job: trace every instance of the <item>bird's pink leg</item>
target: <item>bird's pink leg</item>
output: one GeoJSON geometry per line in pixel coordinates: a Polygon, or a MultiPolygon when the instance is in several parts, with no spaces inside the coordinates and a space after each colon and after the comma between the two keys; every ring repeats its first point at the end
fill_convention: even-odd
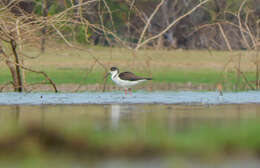
{"type": "Polygon", "coordinates": [[[125,96],[127,96],[127,88],[125,88],[125,96]]]}

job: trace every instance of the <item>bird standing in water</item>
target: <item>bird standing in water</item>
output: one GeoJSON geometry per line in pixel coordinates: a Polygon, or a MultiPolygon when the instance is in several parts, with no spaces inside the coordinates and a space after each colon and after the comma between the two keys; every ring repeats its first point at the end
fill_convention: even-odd
{"type": "Polygon", "coordinates": [[[116,67],[112,67],[111,66],[110,71],[107,75],[111,74],[111,78],[114,83],[119,86],[124,88],[125,92],[125,95],[127,95],[128,88],[132,88],[131,87],[140,83],[148,80],[152,80],[152,78],[141,77],[137,76],[131,72],[123,72],[119,73],[119,69],[116,67]]]}
{"type": "Polygon", "coordinates": [[[219,94],[219,96],[223,96],[223,89],[222,84],[218,83],[220,84],[217,84],[217,90],[219,94]]]}
{"type": "Polygon", "coordinates": [[[217,91],[219,95],[218,96],[218,100],[221,102],[223,102],[223,89],[222,84],[218,83],[220,84],[217,84],[217,91]]]}

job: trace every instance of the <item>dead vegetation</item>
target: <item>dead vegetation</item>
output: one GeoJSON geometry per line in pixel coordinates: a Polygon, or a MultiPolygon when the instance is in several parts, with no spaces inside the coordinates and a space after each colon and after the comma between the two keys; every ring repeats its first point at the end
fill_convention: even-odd
{"type": "MultiPolygon", "coordinates": [[[[260,86],[259,85],[259,50],[260,42],[259,44],[260,38],[259,19],[255,11],[248,6],[246,6],[249,0],[243,0],[240,6],[238,11],[232,12],[226,12],[234,18],[236,18],[231,20],[232,21],[227,20],[223,22],[219,22],[214,25],[209,25],[209,27],[213,27],[217,26],[219,29],[221,35],[224,40],[226,47],[230,53],[230,60],[226,63],[223,71],[227,72],[228,71],[235,71],[237,74],[237,81],[235,85],[235,90],[239,90],[241,80],[252,90],[258,90],[260,86]],[[253,83],[247,79],[247,77],[241,68],[242,60],[241,61],[242,56],[241,53],[234,54],[234,43],[238,42],[242,44],[246,50],[245,55],[250,58],[255,67],[255,80],[253,83]],[[233,30],[232,34],[236,32],[237,42],[230,38],[230,32],[225,30],[223,27],[228,27],[226,26],[231,26],[233,30]],[[227,65],[232,64],[231,67],[227,65]]],[[[225,82],[225,78],[223,78],[223,83],[225,82]]]]}
{"type": "Polygon", "coordinates": [[[39,71],[26,66],[24,63],[24,58],[26,57],[23,53],[24,46],[36,43],[39,39],[38,36],[38,32],[42,27],[42,19],[25,12],[17,6],[19,3],[19,1],[11,1],[7,8],[3,7],[1,12],[0,19],[0,38],[1,40],[0,47],[2,59],[10,70],[12,78],[12,81],[6,83],[10,83],[14,86],[14,91],[20,92],[24,91],[26,83],[26,79],[24,71],[28,71],[40,74],[44,76],[46,80],[52,85],[55,92],[57,92],[57,89],[54,83],[45,72],[39,71]],[[11,12],[15,8],[19,12],[11,12]]]}

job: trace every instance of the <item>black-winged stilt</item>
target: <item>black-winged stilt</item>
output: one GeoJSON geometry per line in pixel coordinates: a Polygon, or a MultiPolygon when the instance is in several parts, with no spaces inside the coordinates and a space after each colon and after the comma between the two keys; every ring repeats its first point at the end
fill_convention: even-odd
{"type": "Polygon", "coordinates": [[[112,67],[111,66],[110,71],[107,75],[111,74],[111,78],[113,82],[119,86],[124,88],[125,90],[125,95],[127,95],[127,91],[129,87],[130,88],[135,85],[148,80],[152,80],[152,78],[141,77],[137,76],[131,72],[123,72],[119,73],[119,69],[116,67],[112,67]]]}

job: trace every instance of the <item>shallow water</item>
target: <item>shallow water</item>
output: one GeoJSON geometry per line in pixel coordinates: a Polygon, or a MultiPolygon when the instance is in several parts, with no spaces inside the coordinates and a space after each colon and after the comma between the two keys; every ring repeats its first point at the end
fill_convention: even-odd
{"type": "MultiPolygon", "coordinates": [[[[207,125],[214,126],[244,122],[250,122],[251,120],[260,119],[260,92],[249,92],[225,93],[222,98],[215,92],[138,92],[128,96],[124,96],[121,92],[114,92],[100,93],[87,92],[83,93],[1,93],[0,96],[0,128],[7,125],[24,126],[31,122],[39,124],[43,126],[53,124],[61,126],[73,124],[74,125],[90,122],[95,125],[95,129],[124,129],[125,125],[138,129],[145,130],[149,125],[148,123],[154,122],[162,128],[171,131],[185,131],[201,125],[207,125]]],[[[206,162],[195,160],[188,158],[162,158],[141,158],[137,159],[119,158],[110,158],[103,160],[97,160],[89,162],[85,165],[85,163],[71,162],[73,163],[70,167],[82,167],[105,168],[111,167],[116,168],[126,167],[155,168],[159,167],[166,168],[170,167],[205,168],[215,167],[224,168],[235,168],[239,167],[258,168],[260,161],[256,158],[251,157],[247,158],[239,158],[223,160],[218,160],[211,162],[206,162]]]]}
{"type": "MultiPolygon", "coordinates": [[[[43,127],[48,126],[53,123],[57,125],[64,126],[64,124],[81,124],[89,121],[95,124],[96,129],[108,128],[109,129],[123,129],[126,124],[139,129],[144,130],[148,126],[147,122],[152,121],[160,124],[161,128],[171,131],[183,131],[191,129],[202,124],[207,124],[212,126],[236,123],[254,120],[260,117],[260,104],[245,104],[241,105],[237,104],[227,105],[211,105],[207,106],[191,105],[188,106],[184,105],[150,104],[113,104],[109,105],[54,105],[4,105],[0,106],[0,127],[9,124],[14,124],[17,126],[22,126],[31,122],[41,124],[43,127]]],[[[98,160],[99,159],[81,162],[73,160],[70,160],[58,162],[58,164],[70,168],[80,167],[105,168],[134,168],[167,168],[171,167],[182,168],[246,168],[258,168],[260,164],[259,158],[249,157],[225,158],[226,159],[207,160],[203,161],[192,158],[180,157],[167,158],[161,157],[157,157],[153,158],[110,158],[98,160]]],[[[46,164],[52,164],[52,162],[47,159],[46,164]]]]}
{"type": "Polygon", "coordinates": [[[80,124],[88,122],[94,123],[97,127],[112,128],[119,128],[125,125],[137,128],[145,128],[149,123],[153,122],[165,129],[168,129],[177,131],[191,128],[195,126],[204,124],[209,125],[227,124],[238,123],[242,121],[248,121],[260,118],[260,104],[240,104],[218,105],[191,105],[159,104],[122,104],[100,105],[85,105],[81,104],[79,105],[4,105],[0,106],[0,125],[16,124],[23,125],[30,123],[53,124],[59,125],[70,124],[80,124]]]}
{"type": "Polygon", "coordinates": [[[104,92],[106,93],[98,92],[70,93],[0,93],[0,104],[4,105],[19,104],[30,104],[34,105],[47,104],[239,104],[256,103],[260,103],[260,91],[234,92],[224,93],[224,96],[219,96],[218,92],[199,92],[183,91],[181,92],[136,92],[126,96],[121,92],[104,92]]]}
{"type": "MultiPolygon", "coordinates": [[[[92,122],[95,126],[96,129],[124,129],[125,124],[126,125],[143,130],[150,125],[146,124],[150,122],[155,122],[160,125],[162,129],[167,129],[170,131],[184,131],[203,124],[214,126],[219,125],[236,123],[254,120],[260,117],[260,104],[243,104],[215,105],[195,105],[157,104],[122,104],[100,105],[84,105],[4,105],[0,106],[0,127],[10,124],[17,126],[22,126],[32,122],[42,125],[43,127],[52,124],[62,126],[72,124],[78,124],[80,125],[86,122],[92,122]]],[[[241,168],[245,167],[250,168],[258,168],[260,161],[256,158],[252,157],[232,158],[226,158],[226,160],[201,161],[193,158],[164,158],[156,157],[154,158],[140,158],[136,159],[122,158],[112,158],[97,160],[87,161],[83,163],[76,161],[67,160],[68,164],[65,165],[64,161],[58,164],[63,164],[70,168],[79,167],[108,168],[134,167],[139,168],[162,168],[175,167],[198,168],[209,168],[213,167],[224,168],[241,168]]],[[[46,163],[50,162],[49,159],[46,163]]]]}

